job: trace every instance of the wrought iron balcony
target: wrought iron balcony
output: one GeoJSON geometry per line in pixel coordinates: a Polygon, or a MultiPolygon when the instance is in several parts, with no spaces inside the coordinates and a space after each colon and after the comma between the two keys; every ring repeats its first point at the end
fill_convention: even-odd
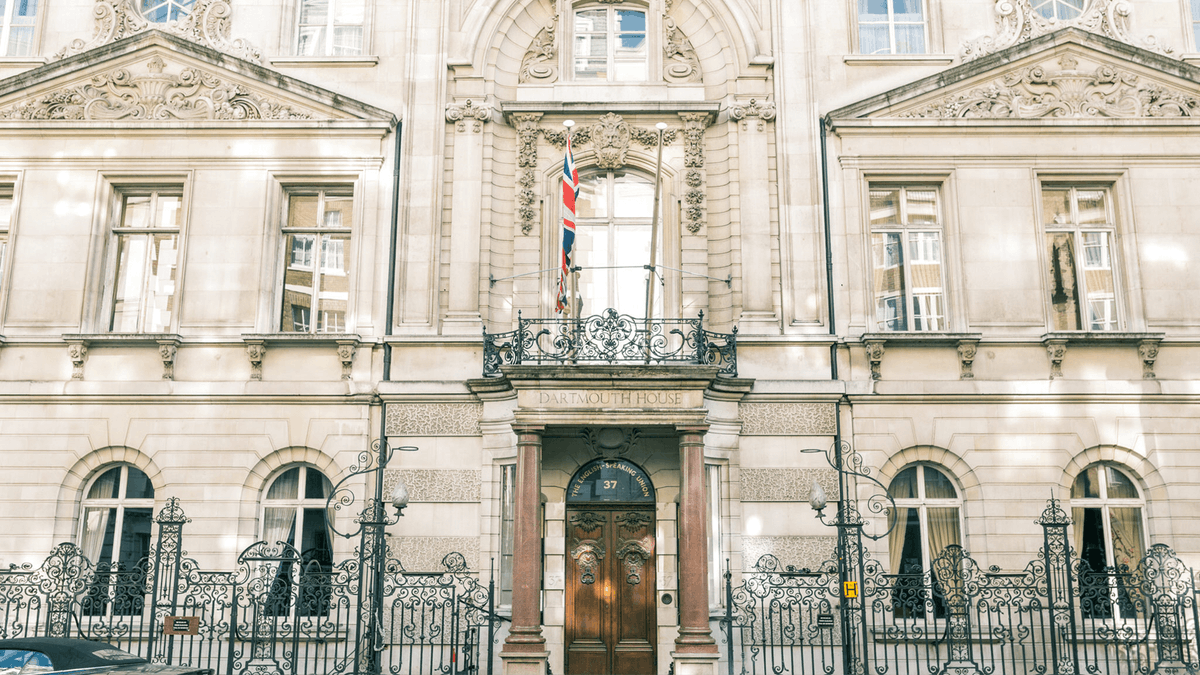
{"type": "Polygon", "coordinates": [[[737,377],[736,339],[737,327],[729,334],[710,331],[703,328],[703,311],[696,319],[641,319],[619,313],[610,308],[600,314],[576,319],[547,318],[525,319],[518,313],[517,330],[490,334],[484,329],[484,377],[498,377],[501,365],[628,363],[655,364],[678,363],[719,366],[718,375],[737,377]]]}

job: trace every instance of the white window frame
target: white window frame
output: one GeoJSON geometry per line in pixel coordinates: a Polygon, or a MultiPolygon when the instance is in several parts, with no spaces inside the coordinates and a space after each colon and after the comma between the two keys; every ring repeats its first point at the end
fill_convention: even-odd
{"type": "MultiPolygon", "coordinates": [[[[141,471],[138,467],[125,463],[107,464],[98,469],[87,483],[81,494],[77,540],[82,548],[86,525],[86,516],[88,508],[113,508],[117,509],[113,535],[114,548],[111,562],[116,563],[120,561],[120,547],[122,540],[125,510],[129,508],[149,508],[153,514],[155,498],[126,498],[129,469],[141,471]],[[117,498],[87,498],[96,482],[110,471],[119,468],[117,498]]],[[[98,565],[98,560],[92,562],[98,565]]]]}
{"type": "Polygon", "coordinates": [[[325,26],[326,33],[325,44],[319,54],[305,55],[300,52],[300,37],[302,30],[301,18],[303,14],[302,7],[305,0],[295,0],[291,5],[292,18],[290,17],[292,53],[297,57],[319,59],[358,59],[366,57],[372,53],[371,39],[374,9],[374,0],[363,0],[362,47],[360,53],[337,55],[333,54],[333,36],[335,24],[334,19],[337,3],[346,0],[330,0],[329,9],[325,26]]]}
{"type": "MultiPolygon", "coordinates": [[[[921,572],[924,586],[932,589],[935,584],[932,563],[943,551],[938,551],[936,555],[930,550],[928,508],[953,508],[957,509],[960,544],[965,549],[967,534],[965,526],[963,491],[954,476],[943,466],[925,462],[917,462],[905,466],[893,476],[892,481],[904,471],[915,467],[916,473],[917,498],[893,498],[896,509],[916,509],[918,514],[919,538],[921,549],[921,572]],[[932,469],[945,477],[955,491],[956,498],[927,498],[924,473],[928,469],[932,469]]],[[[938,617],[936,615],[922,618],[908,617],[905,621],[931,621],[944,622],[946,617],[938,617]]],[[[889,561],[889,573],[898,577],[906,573],[902,570],[891,570],[889,561]]],[[[890,535],[886,543],[890,546],[890,535]]],[[[889,482],[889,494],[892,486],[889,482]]]]}
{"type": "MultiPolygon", "coordinates": [[[[949,279],[949,270],[945,197],[942,184],[922,181],[867,180],[864,207],[868,252],[868,290],[870,314],[868,320],[868,332],[891,333],[913,333],[932,334],[949,332],[952,319],[949,279]],[[918,296],[928,297],[933,289],[915,286],[913,282],[912,264],[931,264],[926,258],[915,259],[910,257],[910,235],[934,232],[938,233],[937,245],[940,260],[936,261],[939,266],[941,280],[942,312],[937,329],[915,329],[917,316],[928,316],[918,313],[918,296]],[[872,225],[870,193],[875,190],[896,190],[899,194],[898,224],[872,225]],[[935,194],[935,225],[908,224],[908,190],[931,191],[935,194]],[[908,326],[905,330],[893,331],[881,326],[878,317],[880,301],[898,299],[904,304],[908,326]],[[896,267],[903,267],[904,292],[879,296],[874,292],[876,268],[892,269],[896,267]],[[872,237],[876,234],[900,234],[900,260],[896,261],[889,257],[885,246],[882,261],[874,255],[872,237]],[[878,265],[879,261],[887,264],[883,266],[878,265]]],[[[923,254],[930,245],[922,243],[921,247],[923,254]]]]}
{"type": "MultiPolygon", "coordinates": [[[[364,183],[360,175],[313,176],[276,174],[268,212],[271,216],[267,226],[272,235],[264,238],[263,259],[274,263],[262,266],[262,288],[273,289],[272,294],[264,294],[259,304],[259,318],[256,324],[260,332],[293,335],[308,334],[333,338],[340,335],[353,334],[357,328],[357,282],[364,265],[371,265],[371,261],[364,261],[362,246],[363,197],[364,183]],[[351,195],[352,221],[345,231],[350,234],[349,251],[343,250],[343,255],[349,255],[351,262],[346,272],[348,288],[344,330],[340,332],[315,332],[317,317],[310,307],[310,333],[302,333],[282,330],[282,311],[284,299],[284,281],[291,255],[287,248],[288,220],[291,196],[296,195],[312,195],[318,192],[343,193],[351,195]]],[[[314,249],[314,263],[320,253],[314,249]]]]}
{"type": "MultiPolygon", "coordinates": [[[[1073,245],[1080,327],[1078,331],[1094,333],[1110,333],[1122,330],[1127,321],[1123,299],[1123,276],[1120,269],[1121,261],[1117,253],[1119,228],[1117,222],[1116,187],[1113,182],[1098,182],[1091,180],[1058,180],[1047,178],[1038,183],[1037,201],[1042,233],[1040,248],[1042,256],[1048,256],[1046,240],[1048,235],[1054,233],[1070,233],[1073,245]],[[1106,224],[1079,224],[1077,194],[1079,190],[1103,192],[1105,196],[1106,224]],[[1043,192],[1047,190],[1067,190],[1069,194],[1070,222],[1060,224],[1048,223],[1049,218],[1042,212],[1044,203],[1043,192]],[[1103,233],[1107,236],[1106,259],[1098,266],[1088,266],[1084,240],[1084,235],[1089,233],[1103,233]],[[1096,298],[1089,297],[1086,270],[1110,270],[1114,292],[1097,294],[1096,298]],[[1091,304],[1092,299],[1107,300],[1106,308],[1111,314],[1105,318],[1105,323],[1112,323],[1110,329],[1092,329],[1091,304]]],[[[1042,292],[1048,329],[1054,330],[1053,310],[1049,295],[1050,288],[1054,281],[1048,277],[1049,259],[1042,267],[1047,277],[1042,292]]]]}
{"type": "MultiPolygon", "coordinates": [[[[887,22],[864,22],[868,25],[878,26],[883,25],[888,26],[889,52],[863,52],[861,41],[861,28],[864,24],[859,15],[858,6],[859,0],[850,0],[849,5],[851,13],[853,44],[853,52],[865,56],[887,57],[891,56],[908,57],[916,57],[934,55],[936,51],[933,45],[935,38],[931,13],[933,0],[921,0],[922,20],[921,24],[923,33],[924,51],[920,52],[896,52],[896,29],[897,23],[895,19],[894,4],[896,0],[885,0],[888,8],[887,22]]],[[[916,25],[904,21],[901,25],[916,25]]]]}
{"type": "Polygon", "coordinates": [[[175,309],[172,313],[170,324],[160,333],[169,334],[177,332],[185,293],[187,249],[191,202],[191,171],[178,174],[162,174],[154,176],[142,176],[106,175],[100,197],[101,208],[97,208],[94,227],[100,243],[92,262],[94,271],[90,276],[88,299],[89,308],[85,312],[84,331],[117,335],[130,334],[111,331],[116,289],[117,261],[117,239],[115,235],[124,214],[124,199],[126,195],[143,195],[153,191],[181,195],[181,203],[177,219],[178,240],[174,298],[175,309]]]}
{"type": "Polygon", "coordinates": [[[564,44],[568,48],[560,50],[565,56],[560,72],[564,74],[564,80],[579,84],[597,84],[635,86],[661,83],[663,79],[662,74],[661,41],[661,18],[657,12],[652,12],[648,4],[633,2],[627,5],[591,1],[581,2],[571,7],[564,37],[564,44]],[[607,50],[608,77],[604,79],[592,78],[577,78],[575,72],[575,16],[578,11],[608,9],[607,50]],[[616,10],[631,10],[645,13],[647,55],[646,56],[647,76],[644,80],[618,80],[615,76],[615,14],[616,10]]]}
{"type": "Polygon", "coordinates": [[[41,16],[44,12],[44,7],[46,0],[37,0],[38,7],[35,8],[35,12],[29,25],[32,29],[32,36],[30,42],[30,48],[28,53],[16,54],[12,53],[11,33],[13,27],[13,20],[19,0],[8,0],[0,19],[0,56],[9,58],[30,57],[37,54],[40,31],[41,16]]]}

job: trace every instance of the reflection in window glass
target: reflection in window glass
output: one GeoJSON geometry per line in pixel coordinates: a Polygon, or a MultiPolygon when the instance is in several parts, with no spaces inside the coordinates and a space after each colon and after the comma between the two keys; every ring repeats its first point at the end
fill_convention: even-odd
{"type": "Polygon", "coordinates": [[[364,53],[364,30],[366,11],[365,0],[301,0],[299,16],[296,51],[299,56],[356,56],[364,53]]]}
{"type": "Polygon", "coordinates": [[[162,333],[170,329],[175,309],[176,273],[178,264],[179,222],[181,195],[157,192],[143,194],[129,194],[122,196],[120,223],[111,230],[115,258],[110,331],[122,333],[162,333]]]}
{"type": "Polygon", "coordinates": [[[345,333],[346,329],[346,315],[349,298],[350,248],[353,201],[351,194],[333,191],[318,191],[314,194],[294,194],[289,196],[287,217],[284,229],[284,248],[287,267],[284,272],[281,332],[345,333]]]}
{"type": "Polygon", "coordinates": [[[4,0],[0,5],[0,12],[2,23],[0,27],[0,56],[25,56],[33,54],[35,23],[38,5],[38,0],[4,0]]]}
{"type": "MultiPolygon", "coordinates": [[[[582,316],[600,313],[609,308],[638,317],[645,315],[647,266],[650,256],[650,236],[654,189],[651,181],[634,174],[622,172],[609,172],[583,178],[580,183],[589,187],[589,216],[578,213],[575,252],[576,264],[582,268],[578,278],[578,290],[583,302],[582,316]]],[[[655,294],[655,316],[661,316],[663,288],[660,283],[655,294]]],[[[659,233],[658,264],[662,264],[662,229],[660,225],[659,233]]]]}
{"type": "Polygon", "coordinates": [[[936,189],[927,188],[870,186],[869,195],[869,215],[872,227],[871,241],[874,272],[873,286],[877,330],[882,331],[947,331],[944,286],[941,255],[943,249],[936,189]]]}
{"type": "Polygon", "coordinates": [[[951,544],[962,545],[960,509],[961,501],[953,484],[947,476],[938,469],[928,465],[914,465],[899,472],[889,486],[889,494],[895,502],[896,510],[888,512],[890,571],[897,575],[893,609],[900,618],[924,618],[931,601],[937,618],[945,617],[944,591],[930,575],[933,561],[951,544]],[[934,598],[925,598],[927,588],[933,588],[934,598]]]}
{"type": "Polygon", "coordinates": [[[152,23],[164,23],[168,21],[176,21],[187,16],[195,4],[195,0],[141,0],[140,8],[143,16],[152,23]]]}
{"type": "Polygon", "coordinates": [[[575,79],[632,82],[648,80],[648,52],[645,11],[613,8],[598,9],[584,9],[575,12],[573,61],[575,79]]]}
{"type": "Polygon", "coordinates": [[[1071,20],[1079,17],[1084,7],[1085,0],[1032,0],[1033,9],[1045,18],[1055,20],[1071,20]]]}
{"type": "Polygon", "coordinates": [[[1145,536],[1142,511],[1143,502],[1135,483],[1118,468],[1108,465],[1093,465],[1080,473],[1072,487],[1071,495],[1072,517],[1072,549],[1078,554],[1080,561],[1081,608],[1085,616],[1096,618],[1131,617],[1139,611],[1129,593],[1126,573],[1136,569],[1145,552],[1145,536]]]}
{"type": "Polygon", "coordinates": [[[1113,258],[1114,229],[1111,218],[1107,190],[1069,187],[1044,187],[1042,191],[1043,220],[1045,224],[1051,316],[1053,330],[1115,331],[1119,328],[1113,258]]]}

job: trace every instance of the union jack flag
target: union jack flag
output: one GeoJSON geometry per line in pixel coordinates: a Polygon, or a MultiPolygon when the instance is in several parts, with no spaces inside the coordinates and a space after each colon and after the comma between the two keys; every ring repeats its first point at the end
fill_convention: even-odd
{"type": "Polygon", "coordinates": [[[562,247],[556,309],[560,314],[568,307],[567,288],[567,281],[571,266],[573,247],[576,234],[575,220],[576,216],[576,202],[579,192],[579,178],[571,147],[571,139],[568,131],[563,170],[562,247]]]}

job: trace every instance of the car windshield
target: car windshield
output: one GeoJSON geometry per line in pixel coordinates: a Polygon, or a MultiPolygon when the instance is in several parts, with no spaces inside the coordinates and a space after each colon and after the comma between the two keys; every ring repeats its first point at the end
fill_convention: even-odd
{"type": "Polygon", "coordinates": [[[50,672],[54,670],[49,657],[41,652],[28,650],[0,650],[0,675],[27,675],[33,673],[41,673],[50,672]]]}

